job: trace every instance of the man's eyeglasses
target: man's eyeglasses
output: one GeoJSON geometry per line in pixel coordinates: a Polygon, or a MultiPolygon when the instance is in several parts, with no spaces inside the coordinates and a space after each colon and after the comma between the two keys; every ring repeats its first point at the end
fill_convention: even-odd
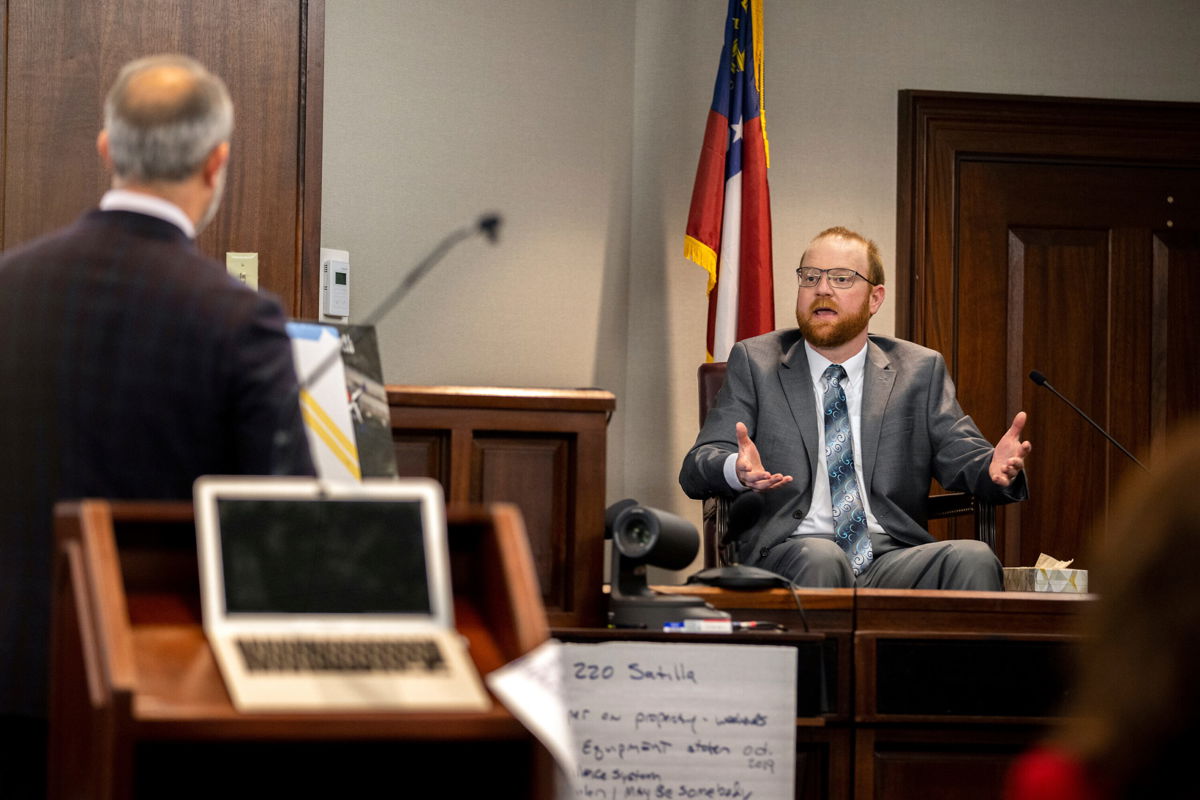
{"type": "Polygon", "coordinates": [[[847,289],[853,286],[857,279],[861,279],[872,285],[877,285],[856,271],[848,268],[836,268],[824,269],[813,267],[799,267],[796,271],[799,286],[805,288],[817,287],[822,275],[826,275],[831,287],[837,289],[847,289]]]}

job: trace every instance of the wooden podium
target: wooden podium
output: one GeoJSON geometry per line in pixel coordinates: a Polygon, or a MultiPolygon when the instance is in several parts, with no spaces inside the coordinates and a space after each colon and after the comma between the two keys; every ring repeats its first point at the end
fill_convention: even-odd
{"type": "MultiPolygon", "coordinates": [[[[427,790],[433,796],[552,797],[552,765],[547,752],[497,700],[486,713],[409,713],[241,714],[233,708],[202,629],[192,505],[185,502],[114,502],[87,500],[57,506],[50,702],[49,798],[72,798],[308,796],[320,790],[353,796],[379,787],[392,796],[427,790]]],[[[448,518],[456,622],[482,675],[525,653],[549,638],[546,617],[519,511],[512,505],[496,504],[487,508],[449,507],[448,518]]]]}

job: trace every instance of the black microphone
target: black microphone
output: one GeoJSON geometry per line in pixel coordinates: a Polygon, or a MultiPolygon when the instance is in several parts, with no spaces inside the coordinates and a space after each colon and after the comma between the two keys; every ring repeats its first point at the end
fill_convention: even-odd
{"type": "Polygon", "coordinates": [[[497,214],[489,214],[480,218],[477,224],[479,228],[486,236],[491,244],[498,242],[498,230],[502,222],[501,216],[497,214]]]}
{"type": "MultiPolygon", "coordinates": [[[[400,284],[370,313],[359,324],[365,328],[374,325],[384,317],[407,295],[420,279],[437,265],[458,242],[482,233],[492,245],[498,241],[498,232],[503,220],[499,213],[489,213],[482,216],[473,224],[455,230],[443,238],[428,255],[406,274],[400,284]]],[[[289,453],[293,444],[290,432],[282,425],[282,414],[292,404],[286,404],[280,410],[281,417],[273,436],[275,474],[287,474],[292,465],[290,456],[280,459],[278,453],[289,453]]],[[[310,370],[308,374],[298,381],[296,396],[298,405],[300,393],[310,388],[341,358],[342,348],[340,344],[329,355],[310,370]]],[[[351,344],[357,344],[352,335],[351,344]]]]}
{"type": "MultiPolygon", "coordinates": [[[[703,570],[688,577],[687,584],[699,583],[735,590],[760,590],[778,586],[791,587],[790,581],[774,572],[737,563],[734,554],[735,563],[703,570]]],[[[761,520],[767,502],[763,493],[752,491],[746,491],[737,495],[729,504],[726,513],[726,529],[717,547],[723,548],[736,541],[761,520]]],[[[808,626],[797,596],[798,607],[806,631],[808,626]]]]}
{"type": "Polygon", "coordinates": [[[1045,387],[1064,402],[1105,437],[1109,441],[1143,470],[1148,471],[1147,467],[1140,462],[1134,455],[1118,442],[1104,429],[1053,387],[1039,371],[1034,370],[1029,373],[1029,377],[1036,385],[1045,387]]]}

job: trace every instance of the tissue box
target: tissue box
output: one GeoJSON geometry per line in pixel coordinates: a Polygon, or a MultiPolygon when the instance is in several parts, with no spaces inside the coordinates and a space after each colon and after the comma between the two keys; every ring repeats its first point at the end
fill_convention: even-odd
{"type": "Polygon", "coordinates": [[[1022,591],[1076,593],[1088,593],[1088,570],[1068,568],[1064,569],[1028,567],[1018,567],[1016,568],[1004,568],[1004,587],[1006,591],[1022,591]]]}

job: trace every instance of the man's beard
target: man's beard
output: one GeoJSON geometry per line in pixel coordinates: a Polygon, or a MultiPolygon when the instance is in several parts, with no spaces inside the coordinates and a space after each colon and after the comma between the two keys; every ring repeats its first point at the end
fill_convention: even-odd
{"type": "Polygon", "coordinates": [[[223,195],[225,185],[227,165],[223,165],[218,173],[212,197],[202,217],[196,226],[196,232],[197,236],[205,229],[215,216],[219,208],[223,195]]]}
{"type": "Polygon", "coordinates": [[[798,311],[797,316],[798,326],[805,340],[815,347],[831,348],[838,347],[850,341],[867,327],[871,316],[868,295],[856,311],[848,311],[833,299],[816,299],[810,305],[806,315],[798,311]],[[839,312],[835,321],[826,321],[814,315],[817,308],[833,308],[839,312]]]}

